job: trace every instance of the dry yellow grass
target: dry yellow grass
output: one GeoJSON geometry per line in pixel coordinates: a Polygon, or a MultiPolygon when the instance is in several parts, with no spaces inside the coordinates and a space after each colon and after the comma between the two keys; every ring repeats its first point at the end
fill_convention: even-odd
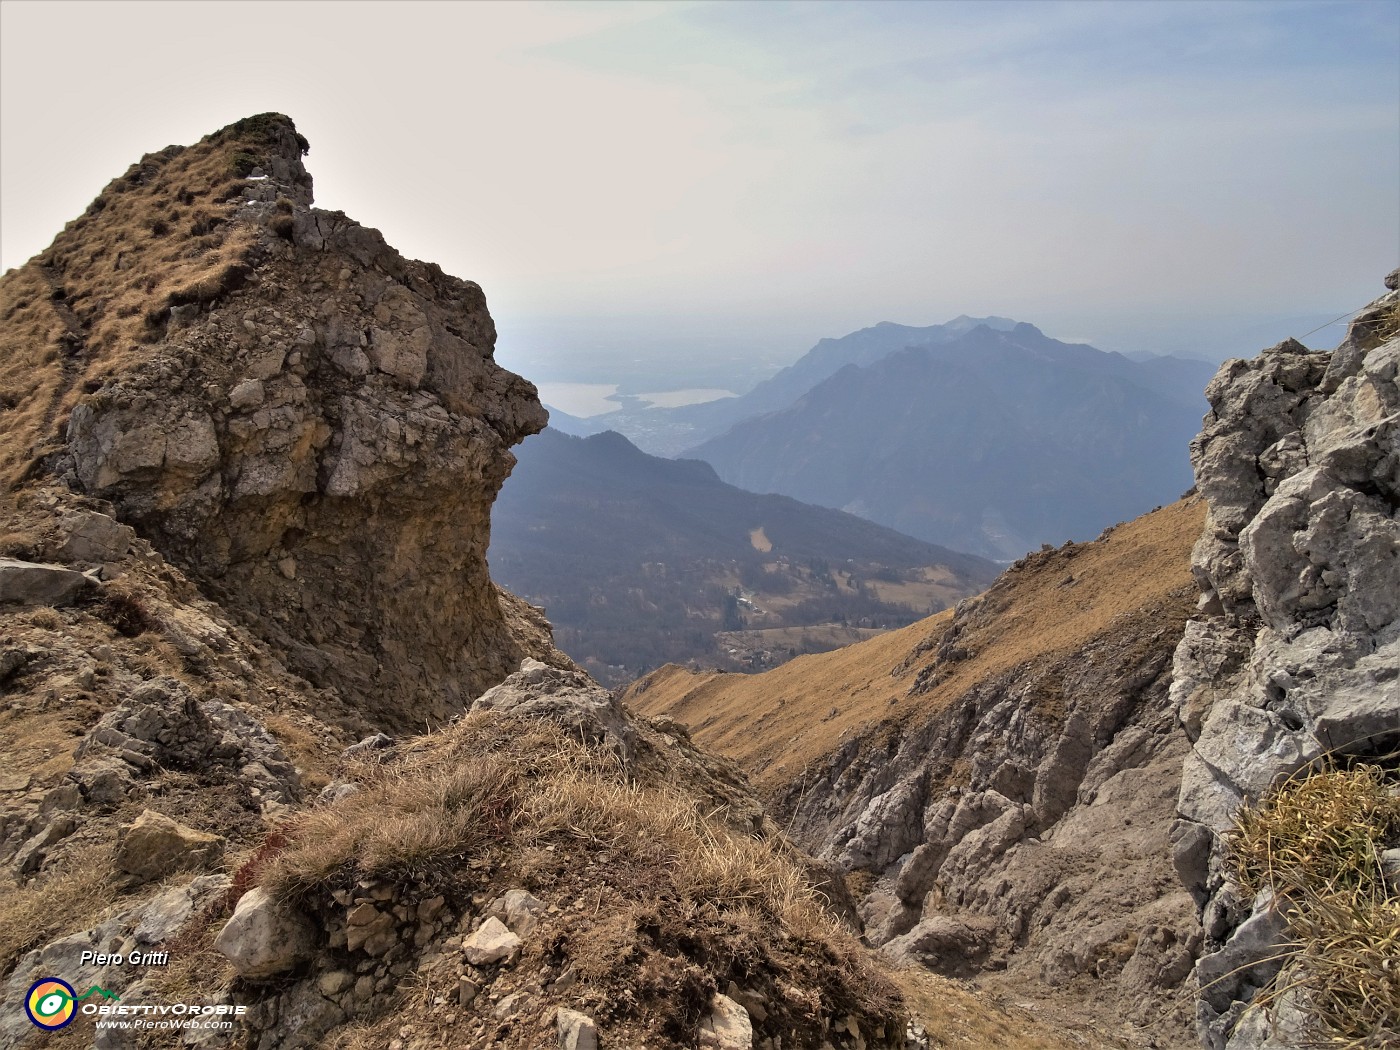
{"type": "Polygon", "coordinates": [[[1347,891],[1373,886],[1381,881],[1379,853],[1384,843],[1400,841],[1400,797],[1389,794],[1390,775],[1379,766],[1362,763],[1350,768],[1330,769],[1286,782],[1258,807],[1246,806],[1240,812],[1229,841],[1239,883],[1250,896],[1267,887],[1274,888],[1292,872],[1304,873],[1310,885],[1329,891],[1347,891]]]}
{"type": "Polygon", "coordinates": [[[1388,886],[1380,865],[1380,852],[1400,842],[1400,796],[1394,795],[1395,775],[1381,766],[1362,763],[1348,768],[1328,766],[1284,783],[1259,805],[1242,808],[1228,844],[1235,878],[1247,895],[1269,888],[1279,901],[1295,944],[1286,967],[1260,1001],[1267,1004],[1291,994],[1311,1021],[1317,1045],[1354,1048],[1393,1046],[1400,1040],[1400,896],[1388,886]]]}
{"type": "Polygon", "coordinates": [[[913,1019],[925,1029],[931,1050],[1078,1050],[1088,1046],[1104,1048],[1130,1045],[1124,1040],[1107,1037],[1099,1031],[1084,1032],[1082,1025],[1065,1025],[1037,1010],[1033,1004],[1020,1007],[993,1001],[985,992],[972,990],[963,983],[934,974],[920,968],[904,967],[890,970],[889,975],[899,986],[909,1006],[913,1019]]]}
{"type": "Polygon", "coordinates": [[[484,757],[453,767],[429,771],[396,769],[372,776],[361,791],[332,807],[313,810],[301,817],[289,831],[290,845],[273,859],[264,883],[283,896],[307,895],[343,881],[347,874],[394,879],[426,878],[456,869],[476,849],[501,840],[514,814],[515,771],[504,761],[484,757]]]}
{"type": "Polygon", "coordinates": [[[724,909],[750,908],[799,936],[823,936],[834,932],[834,924],[822,907],[800,868],[779,840],[739,836],[696,808],[696,800],[666,786],[651,788],[605,780],[585,769],[577,768],[551,777],[532,792],[525,809],[534,836],[568,835],[634,860],[646,869],[664,871],[666,880],[683,899],[717,905],[724,909]]]}
{"type": "Polygon", "coordinates": [[[115,873],[110,848],[87,851],[80,862],[51,872],[23,886],[5,887],[0,893],[0,974],[8,974],[25,952],[44,943],[62,931],[92,925],[117,896],[115,873]]]}
{"type": "Polygon", "coordinates": [[[495,715],[469,716],[447,730],[432,751],[401,764],[360,767],[361,791],[332,806],[310,811],[289,831],[289,845],[273,858],[262,881],[273,893],[298,898],[359,878],[442,878],[492,848],[504,846],[526,853],[552,842],[572,842],[589,850],[606,849],[616,872],[632,865],[645,897],[658,893],[658,879],[681,898],[726,909],[749,907],[803,936],[829,934],[834,926],[786,841],[741,835],[725,824],[720,811],[703,812],[696,797],[671,783],[637,783],[610,754],[588,748],[546,723],[525,723],[504,752],[481,746],[486,732],[499,733],[495,715]]]}
{"type": "Polygon", "coordinates": [[[695,673],[676,666],[665,667],[632,686],[624,698],[629,707],[648,715],[667,715],[687,725],[698,742],[738,762],[762,789],[772,789],[793,781],[807,765],[832,752],[845,738],[889,720],[903,722],[939,710],[977,682],[1033,661],[1048,661],[1073,652],[1133,616],[1168,602],[1172,594],[1191,585],[1190,552],[1203,524],[1204,505],[1195,499],[1182,501],[1118,527],[1104,541],[1074,546],[1072,553],[1032,559],[1017,572],[1004,574],[986,595],[1002,611],[985,626],[959,640],[973,655],[951,667],[949,676],[920,696],[908,696],[910,682],[917,671],[936,662],[931,651],[917,659],[906,676],[891,675],[920,644],[942,632],[953,617],[950,610],[902,629],[834,652],[799,657],[776,669],[757,675],[695,673]]]}
{"type": "Polygon", "coordinates": [[[161,338],[171,306],[215,300],[243,279],[257,235],[232,220],[245,175],[258,163],[272,131],[291,122],[270,113],[238,122],[189,148],[174,146],[149,154],[104,189],[80,218],[70,222],[43,253],[0,278],[0,406],[9,438],[0,449],[0,477],[12,484],[23,476],[34,458],[50,448],[77,399],[95,388],[107,374],[129,368],[150,354],[149,344],[161,338]]]}

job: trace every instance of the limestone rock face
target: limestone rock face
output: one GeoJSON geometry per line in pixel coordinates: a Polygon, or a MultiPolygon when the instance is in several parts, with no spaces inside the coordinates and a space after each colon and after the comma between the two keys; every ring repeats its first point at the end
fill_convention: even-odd
{"type": "Polygon", "coordinates": [[[1193,570],[1201,590],[1198,616],[1188,625],[1174,657],[1172,697],[1193,747],[1184,764],[1175,834],[1177,870],[1201,907],[1208,949],[1198,968],[1203,983],[1225,974],[1198,1003],[1198,1032],[1208,1046],[1234,1050],[1265,1045],[1271,1021],[1256,1019],[1234,1031],[1260,981],[1248,963],[1266,956],[1273,936],[1263,936],[1258,902],[1236,899],[1222,871],[1223,837],[1242,801],[1255,801],[1274,784],[1327,751],[1361,755],[1394,750],[1400,730],[1400,491],[1400,341],[1394,333],[1400,294],[1392,290],[1361,313],[1336,352],[1315,353],[1290,340],[1249,361],[1226,361],[1206,392],[1212,408],[1191,450],[1200,492],[1209,507],[1208,523],[1193,553],[1193,570]]]}
{"type": "Polygon", "coordinates": [[[188,885],[174,887],[164,891],[147,904],[142,911],[133,933],[136,943],[144,945],[159,944],[169,939],[195,914],[197,906],[215,892],[227,892],[232,880],[226,875],[217,874],[197,877],[188,885]]]}
{"type": "MultiPolygon", "coordinates": [[[[533,386],[493,362],[495,330],[480,287],[395,253],[376,230],[310,206],[310,183],[291,121],[276,118],[264,177],[244,183],[231,225],[256,237],[234,290],[172,311],[154,351],[132,367],[108,375],[74,406],[54,471],[89,495],[99,497],[228,608],[268,636],[292,671],[349,696],[385,726],[413,727],[444,720],[515,667],[526,651],[508,627],[485,563],[491,503],[514,463],[508,448],[547,422],[533,386]]],[[[88,528],[76,542],[75,557],[121,541],[88,528]]],[[[566,663],[551,647],[534,653],[566,663]]]]}

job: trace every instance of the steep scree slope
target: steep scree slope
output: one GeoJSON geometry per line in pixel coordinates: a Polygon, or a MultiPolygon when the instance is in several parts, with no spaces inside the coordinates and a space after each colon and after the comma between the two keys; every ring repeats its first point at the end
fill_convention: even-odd
{"type": "Polygon", "coordinates": [[[760,784],[797,840],[844,871],[858,895],[867,938],[888,954],[955,976],[967,976],[1080,1018],[1099,1044],[1191,1046],[1189,994],[1183,988],[1201,941],[1193,906],[1171,868],[1169,835],[1185,742],[1168,698],[1170,660],[1194,598],[1188,552],[1201,527],[1203,506],[1189,499],[1114,529],[1096,542],[1033,553],[1007,571],[989,591],[938,617],[836,653],[804,657],[760,676],[695,675],[670,667],[640,681],[624,698],[635,709],[688,723],[697,741],[736,759],[760,784]]]}
{"type": "MultiPolygon", "coordinates": [[[[1212,411],[1191,451],[1201,494],[1209,509],[1206,527],[1192,555],[1202,611],[1189,624],[1175,655],[1172,694],[1193,745],[1184,766],[1179,803],[1181,819],[1174,833],[1178,869],[1202,909],[1208,949],[1197,970],[1203,987],[1197,1015],[1200,1037],[1212,1048],[1287,1047],[1301,1039],[1285,1011],[1247,1009],[1284,963],[1282,910],[1264,895],[1248,900],[1226,876],[1226,839],[1241,802],[1257,802],[1271,787],[1327,752],[1344,759],[1370,756],[1393,766],[1400,746],[1400,499],[1400,299],[1400,270],[1386,280],[1392,290],[1359,315],[1337,351],[1317,354],[1290,340],[1249,361],[1226,361],[1207,391],[1212,411]]],[[[1398,1016],[1374,1046],[1400,1037],[1398,1016]]]]}

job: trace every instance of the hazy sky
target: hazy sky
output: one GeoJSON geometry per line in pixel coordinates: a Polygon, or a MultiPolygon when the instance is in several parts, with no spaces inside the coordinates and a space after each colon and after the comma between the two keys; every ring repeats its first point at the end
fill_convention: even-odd
{"type": "Polygon", "coordinates": [[[0,266],[21,264],[142,153],[199,137],[252,112],[286,111],[310,141],[318,204],[382,229],[393,246],[483,284],[501,332],[502,359],[541,378],[582,377],[590,361],[640,356],[674,361],[679,377],[700,352],[792,359],[815,340],[883,320],[929,325],[960,313],[995,313],[1038,322],[1053,335],[1126,349],[1207,338],[1216,328],[1354,309],[1381,291],[1380,278],[1400,261],[1400,4],[1390,2],[1064,3],[450,3],[2,2],[0,20],[0,266]]]}

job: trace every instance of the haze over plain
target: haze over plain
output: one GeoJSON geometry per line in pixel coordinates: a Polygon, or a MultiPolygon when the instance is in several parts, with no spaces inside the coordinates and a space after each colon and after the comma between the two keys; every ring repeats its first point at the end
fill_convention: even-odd
{"type": "MultiPolygon", "coordinates": [[[[1400,7],[1378,3],[896,4],[226,4],[90,3],[8,2],[0,8],[0,213],[6,269],[33,255],[133,156],[262,109],[291,113],[316,148],[317,199],[381,227],[391,245],[483,284],[500,331],[500,361],[538,382],[622,382],[636,392],[696,385],[741,390],[817,341],[883,320],[929,325],[966,312],[1031,320],[1054,336],[1124,351],[1244,353],[1363,304],[1400,246],[1400,7]]],[[[1315,345],[1334,345],[1340,325],[1315,336],[1315,345]]]]}

